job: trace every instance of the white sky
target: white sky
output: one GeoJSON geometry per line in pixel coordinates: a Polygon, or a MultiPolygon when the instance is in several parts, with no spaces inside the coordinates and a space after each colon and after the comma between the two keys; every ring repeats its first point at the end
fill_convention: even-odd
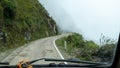
{"type": "Polygon", "coordinates": [[[101,34],[102,33],[106,36],[111,37],[109,38],[117,39],[118,36],[120,31],[120,0],[39,0],[44,6],[48,11],[50,14],[55,20],[58,25],[62,30],[66,30],[74,32],[78,32],[82,34],[83,34],[83,35],[86,39],[90,39],[98,42],[101,34]]]}

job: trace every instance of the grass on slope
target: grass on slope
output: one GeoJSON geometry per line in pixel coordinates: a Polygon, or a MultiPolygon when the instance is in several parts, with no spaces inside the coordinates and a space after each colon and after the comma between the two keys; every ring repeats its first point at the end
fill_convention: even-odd
{"type": "Polygon", "coordinates": [[[81,60],[91,61],[106,62],[112,62],[112,60],[114,57],[114,52],[116,49],[117,42],[116,41],[104,36],[105,37],[101,37],[101,41],[104,41],[101,46],[97,44],[93,43],[95,42],[90,40],[88,41],[89,40],[84,40],[84,37],[83,39],[82,35],[75,33],[72,35],[67,36],[69,37],[64,37],[60,39],[56,40],[56,43],[61,51],[62,51],[76,58],[79,58],[81,60]],[[67,46],[65,50],[65,40],[66,42],[66,46],[67,46]]]}
{"type": "Polygon", "coordinates": [[[69,37],[64,37],[60,39],[56,40],[56,44],[57,44],[59,48],[68,54],[72,56],[80,59],[81,60],[92,61],[96,61],[92,59],[93,55],[94,57],[95,55],[96,54],[99,47],[99,46],[92,41],[83,40],[85,39],[82,37],[82,35],[75,33],[72,35],[67,36],[69,37]],[[65,47],[65,40],[66,42],[66,50],[65,47]]]}
{"type": "Polygon", "coordinates": [[[13,48],[20,46],[26,43],[26,42],[35,40],[41,38],[49,36],[56,35],[57,33],[57,28],[56,23],[52,18],[51,16],[50,18],[48,13],[44,8],[38,1],[39,0],[0,0],[0,33],[5,33],[2,35],[0,35],[0,38],[3,38],[1,39],[0,40],[0,52],[3,51],[13,48]],[[27,40],[25,39],[26,37],[27,39],[27,40]],[[55,30],[54,28],[55,26],[55,30]]]}

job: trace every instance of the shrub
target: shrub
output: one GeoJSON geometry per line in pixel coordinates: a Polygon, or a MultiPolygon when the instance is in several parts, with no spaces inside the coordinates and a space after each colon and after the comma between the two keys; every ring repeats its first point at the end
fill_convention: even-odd
{"type": "Polygon", "coordinates": [[[7,19],[13,20],[15,18],[16,8],[16,7],[13,1],[11,0],[2,0],[1,3],[1,4],[3,7],[4,8],[3,11],[4,18],[7,19]]]}
{"type": "Polygon", "coordinates": [[[0,20],[3,16],[2,12],[3,14],[3,8],[4,7],[0,6],[0,20]]]}
{"type": "Polygon", "coordinates": [[[73,43],[73,46],[80,47],[82,47],[84,42],[84,37],[83,39],[82,35],[75,33],[73,34],[75,35],[69,35],[66,39],[67,42],[69,43],[73,43]]]}
{"type": "Polygon", "coordinates": [[[102,62],[113,61],[110,59],[112,59],[114,55],[115,45],[116,44],[108,44],[101,46],[101,47],[98,52],[98,57],[100,57],[102,62]]]}

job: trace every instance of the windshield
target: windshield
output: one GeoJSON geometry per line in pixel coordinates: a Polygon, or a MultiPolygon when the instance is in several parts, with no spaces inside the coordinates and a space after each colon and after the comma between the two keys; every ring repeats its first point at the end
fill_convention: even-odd
{"type": "MultiPolygon", "coordinates": [[[[16,64],[21,60],[34,60],[44,58],[64,59],[68,59],[72,58],[76,60],[94,62],[106,62],[110,64],[113,62],[115,52],[119,34],[120,28],[120,19],[119,21],[120,15],[120,4],[119,6],[120,1],[118,0],[87,0],[0,0],[0,62],[9,62],[11,66],[16,64]]],[[[36,64],[44,64],[53,63],[53,61],[46,61],[40,60],[40,61],[33,63],[36,64]]],[[[71,64],[73,63],[66,62],[64,63],[71,64]]],[[[61,63],[56,61],[55,61],[55,63],[61,63]]]]}

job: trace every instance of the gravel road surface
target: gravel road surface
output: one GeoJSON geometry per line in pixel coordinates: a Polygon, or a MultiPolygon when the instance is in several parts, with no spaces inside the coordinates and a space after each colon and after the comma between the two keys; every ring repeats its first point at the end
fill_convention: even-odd
{"type": "MultiPolygon", "coordinates": [[[[24,59],[29,60],[33,60],[43,58],[57,58],[61,59],[60,55],[59,54],[54,46],[54,40],[55,40],[62,37],[70,35],[68,34],[61,34],[63,35],[54,36],[41,39],[34,41],[21,47],[20,47],[14,51],[7,57],[1,62],[3,62],[8,61],[6,62],[10,62],[10,65],[14,65],[18,63],[19,61],[24,59]]],[[[40,61],[33,63],[36,64],[46,64],[51,63],[51,62],[40,60],[40,61]]]]}

